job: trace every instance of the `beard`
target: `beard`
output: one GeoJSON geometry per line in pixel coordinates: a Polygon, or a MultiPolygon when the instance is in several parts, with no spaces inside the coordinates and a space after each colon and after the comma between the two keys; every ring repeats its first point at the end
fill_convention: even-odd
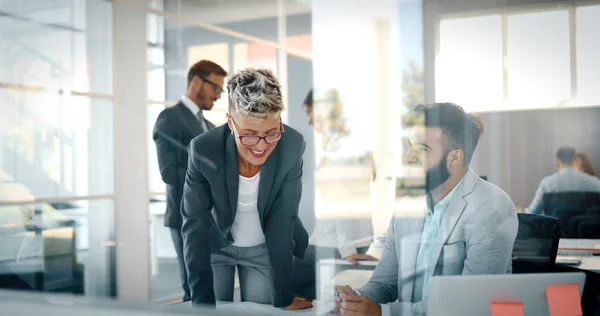
{"type": "Polygon", "coordinates": [[[201,89],[197,92],[196,96],[196,100],[197,98],[199,104],[198,105],[201,109],[206,110],[211,110],[214,104],[214,101],[211,105],[210,102],[210,100],[201,89]]]}
{"type": "Polygon", "coordinates": [[[449,179],[450,175],[449,171],[447,167],[447,158],[448,152],[446,152],[440,162],[435,166],[426,172],[426,186],[427,192],[430,192],[438,187],[449,179]]]}

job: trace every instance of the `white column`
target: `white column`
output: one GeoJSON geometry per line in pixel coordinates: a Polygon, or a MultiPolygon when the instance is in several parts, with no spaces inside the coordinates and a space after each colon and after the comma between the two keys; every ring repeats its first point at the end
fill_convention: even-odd
{"type": "Polygon", "coordinates": [[[373,154],[377,175],[371,186],[373,234],[377,237],[385,235],[394,207],[395,191],[394,147],[391,143],[401,141],[393,134],[392,119],[398,119],[389,113],[393,113],[390,100],[390,83],[391,79],[390,54],[391,50],[390,35],[390,23],[385,17],[374,20],[375,56],[373,71],[374,84],[373,123],[374,130],[373,139],[373,154]]]}
{"type": "MultiPolygon", "coordinates": [[[[283,103],[285,107],[288,111],[286,111],[282,114],[282,118],[283,122],[287,124],[289,120],[288,121],[289,110],[288,106],[289,106],[288,98],[289,94],[288,89],[288,75],[287,70],[288,66],[287,61],[287,55],[286,51],[280,48],[278,51],[278,57],[277,59],[278,63],[277,67],[278,71],[278,78],[280,82],[282,89],[282,95],[283,103]]],[[[278,16],[277,14],[278,30],[278,43],[281,47],[285,47],[286,43],[287,31],[287,18],[285,8],[285,4],[286,0],[277,0],[277,8],[278,16]]]]}
{"type": "MultiPolygon", "coordinates": [[[[114,172],[113,115],[114,104],[106,100],[90,99],[88,104],[79,104],[81,113],[85,113],[86,105],[90,108],[89,121],[78,123],[84,125],[90,124],[87,135],[76,135],[75,150],[80,153],[87,153],[79,156],[76,165],[77,180],[75,186],[80,194],[114,193],[114,180],[111,172],[114,172]]],[[[114,240],[114,203],[110,201],[90,201],[88,205],[87,236],[81,238],[81,242],[87,240],[87,254],[84,273],[85,293],[89,296],[111,296],[114,292],[112,259],[114,260],[112,244],[108,241],[114,240]]],[[[88,69],[82,71],[82,75],[89,79],[90,90],[94,92],[103,91],[110,91],[113,81],[113,73],[105,70],[112,66],[112,26],[106,21],[111,21],[112,9],[106,2],[94,1],[74,1],[83,7],[77,7],[74,16],[85,16],[85,24],[86,36],[84,45],[88,69]]],[[[80,60],[81,66],[86,65],[86,60],[80,60]]],[[[86,246],[83,242],[80,246],[86,246]]]]}
{"type": "Polygon", "coordinates": [[[129,0],[125,1],[115,0],[113,5],[114,35],[114,84],[115,104],[114,123],[115,196],[116,237],[117,243],[116,258],[117,292],[119,299],[148,300],[150,296],[149,204],[148,187],[148,150],[146,88],[147,65],[146,56],[146,13],[138,7],[128,7],[129,3],[136,2],[140,5],[146,5],[145,0],[129,0]]]}

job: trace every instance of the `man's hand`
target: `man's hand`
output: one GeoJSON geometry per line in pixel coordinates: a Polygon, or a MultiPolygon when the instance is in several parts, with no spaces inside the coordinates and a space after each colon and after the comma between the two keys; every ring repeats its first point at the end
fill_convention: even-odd
{"type": "Polygon", "coordinates": [[[357,253],[349,256],[345,258],[344,259],[350,262],[356,266],[360,266],[359,261],[358,263],[359,260],[370,261],[378,261],[380,260],[372,256],[364,254],[361,254],[357,253]]]}
{"type": "Polygon", "coordinates": [[[334,287],[336,288],[335,289],[338,294],[341,294],[352,295],[356,296],[356,292],[352,289],[352,287],[347,285],[341,286],[342,285],[338,285],[334,287]]]}
{"type": "Polygon", "coordinates": [[[339,295],[342,300],[340,311],[342,315],[347,316],[381,316],[382,312],[380,305],[374,302],[365,296],[359,296],[351,294],[349,295],[343,293],[339,295]]]}
{"type": "Polygon", "coordinates": [[[284,308],[284,310],[297,310],[311,308],[313,307],[312,303],[303,298],[297,297],[295,297],[292,303],[293,304],[291,304],[284,308]]]}

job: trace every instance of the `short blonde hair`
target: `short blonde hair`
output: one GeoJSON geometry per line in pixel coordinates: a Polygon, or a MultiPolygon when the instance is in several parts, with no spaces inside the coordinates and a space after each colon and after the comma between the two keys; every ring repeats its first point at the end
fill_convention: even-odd
{"type": "Polygon", "coordinates": [[[229,102],[229,111],[231,115],[240,114],[246,116],[262,119],[270,115],[277,115],[284,110],[280,85],[279,82],[271,70],[262,68],[258,69],[252,68],[246,68],[234,74],[229,80],[227,85],[229,102]]]}

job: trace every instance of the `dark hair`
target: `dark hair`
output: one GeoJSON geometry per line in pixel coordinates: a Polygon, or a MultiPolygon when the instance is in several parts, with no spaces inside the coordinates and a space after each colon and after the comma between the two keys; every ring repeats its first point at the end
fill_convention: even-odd
{"type": "Polygon", "coordinates": [[[303,104],[311,106],[313,105],[313,89],[311,89],[306,96],[304,100],[303,104]]]}
{"type": "Polygon", "coordinates": [[[584,152],[577,152],[576,154],[576,158],[580,159],[581,163],[581,171],[595,177],[598,177],[593,167],[591,160],[588,155],[584,152]]]}
{"type": "Polygon", "coordinates": [[[201,60],[196,63],[189,69],[187,79],[187,85],[189,86],[195,76],[205,77],[212,73],[223,76],[227,76],[227,72],[223,68],[217,64],[211,61],[207,60],[201,60]]]}
{"type": "Polygon", "coordinates": [[[576,152],[574,148],[568,146],[564,146],[559,148],[556,154],[556,157],[561,163],[566,164],[571,164],[575,161],[576,157],[576,152]]]}
{"type": "Polygon", "coordinates": [[[466,113],[461,106],[451,103],[436,103],[428,105],[420,105],[414,109],[416,116],[424,115],[425,127],[436,127],[442,129],[445,136],[445,150],[461,149],[464,154],[464,166],[467,167],[471,160],[479,139],[483,131],[483,123],[480,118],[466,113]]]}

